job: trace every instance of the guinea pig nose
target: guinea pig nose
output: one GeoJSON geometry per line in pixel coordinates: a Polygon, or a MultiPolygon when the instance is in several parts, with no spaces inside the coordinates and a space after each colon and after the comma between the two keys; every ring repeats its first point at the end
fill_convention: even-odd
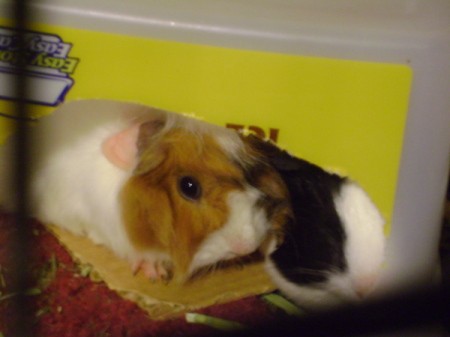
{"type": "Polygon", "coordinates": [[[246,255],[251,253],[255,250],[254,249],[253,245],[248,242],[242,241],[236,241],[230,244],[230,248],[231,252],[237,255],[246,255]]]}
{"type": "Polygon", "coordinates": [[[356,280],[353,285],[354,286],[354,290],[357,296],[361,299],[365,298],[372,290],[374,286],[376,281],[376,277],[372,276],[364,276],[366,277],[361,277],[356,280]]]}

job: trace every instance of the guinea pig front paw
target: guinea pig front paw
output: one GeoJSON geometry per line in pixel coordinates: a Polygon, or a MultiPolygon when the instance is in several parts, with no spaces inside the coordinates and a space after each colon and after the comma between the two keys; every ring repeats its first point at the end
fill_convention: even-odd
{"type": "Polygon", "coordinates": [[[173,274],[173,267],[171,262],[167,260],[153,259],[145,258],[147,259],[142,259],[132,264],[133,273],[136,274],[140,272],[147,278],[152,281],[160,281],[167,282],[172,278],[173,274]]]}

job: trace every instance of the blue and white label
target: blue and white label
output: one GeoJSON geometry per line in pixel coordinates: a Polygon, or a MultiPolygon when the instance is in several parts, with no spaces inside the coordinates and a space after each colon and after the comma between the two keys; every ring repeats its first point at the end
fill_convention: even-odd
{"type": "Polygon", "coordinates": [[[0,27],[0,98],[12,100],[17,99],[12,83],[17,72],[17,68],[19,64],[26,66],[25,74],[28,85],[25,100],[31,103],[53,106],[55,106],[64,101],[65,96],[75,82],[71,77],[75,70],[79,62],[78,58],[70,57],[69,55],[73,45],[63,41],[59,36],[55,35],[36,32],[25,32],[25,38],[26,48],[25,52],[18,52],[18,32],[10,28],[0,27]]]}

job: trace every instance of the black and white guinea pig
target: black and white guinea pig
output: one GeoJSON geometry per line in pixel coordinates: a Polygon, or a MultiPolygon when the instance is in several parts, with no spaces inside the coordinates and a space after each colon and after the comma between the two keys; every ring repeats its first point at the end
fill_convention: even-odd
{"type": "Polygon", "coordinates": [[[283,293],[299,305],[314,310],[321,309],[344,303],[356,303],[370,292],[376,284],[384,261],[385,239],[383,230],[384,221],[380,213],[363,189],[350,179],[328,172],[321,168],[304,160],[297,158],[282,150],[272,143],[250,135],[247,140],[268,158],[269,162],[278,172],[285,183],[289,192],[293,218],[285,222],[284,239],[280,245],[272,244],[267,253],[266,270],[283,293]]]}
{"type": "MultiPolygon", "coordinates": [[[[79,235],[85,235],[95,242],[109,248],[119,256],[128,260],[135,272],[142,271],[149,279],[169,279],[174,271],[185,279],[199,268],[224,260],[249,254],[257,250],[283,218],[277,215],[286,197],[282,182],[276,180],[278,176],[272,168],[264,165],[248,151],[249,147],[235,131],[207,123],[197,119],[148,107],[101,100],[82,100],[65,104],[30,128],[31,159],[30,204],[33,215],[43,222],[59,226],[79,235]],[[262,180],[271,182],[257,186],[262,180]]],[[[0,159],[3,169],[0,179],[0,205],[9,210],[15,209],[11,199],[12,192],[6,171],[9,161],[7,154],[9,146],[4,145],[0,159]]]]}

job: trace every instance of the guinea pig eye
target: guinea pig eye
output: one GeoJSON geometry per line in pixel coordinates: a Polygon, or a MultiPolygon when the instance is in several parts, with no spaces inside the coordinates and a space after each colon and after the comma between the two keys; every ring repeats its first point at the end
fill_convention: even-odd
{"type": "Polygon", "coordinates": [[[200,184],[195,178],[188,176],[183,176],[185,177],[181,177],[178,184],[179,190],[182,196],[190,200],[198,200],[201,196],[202,191],[201,188],[200,184]]]}

